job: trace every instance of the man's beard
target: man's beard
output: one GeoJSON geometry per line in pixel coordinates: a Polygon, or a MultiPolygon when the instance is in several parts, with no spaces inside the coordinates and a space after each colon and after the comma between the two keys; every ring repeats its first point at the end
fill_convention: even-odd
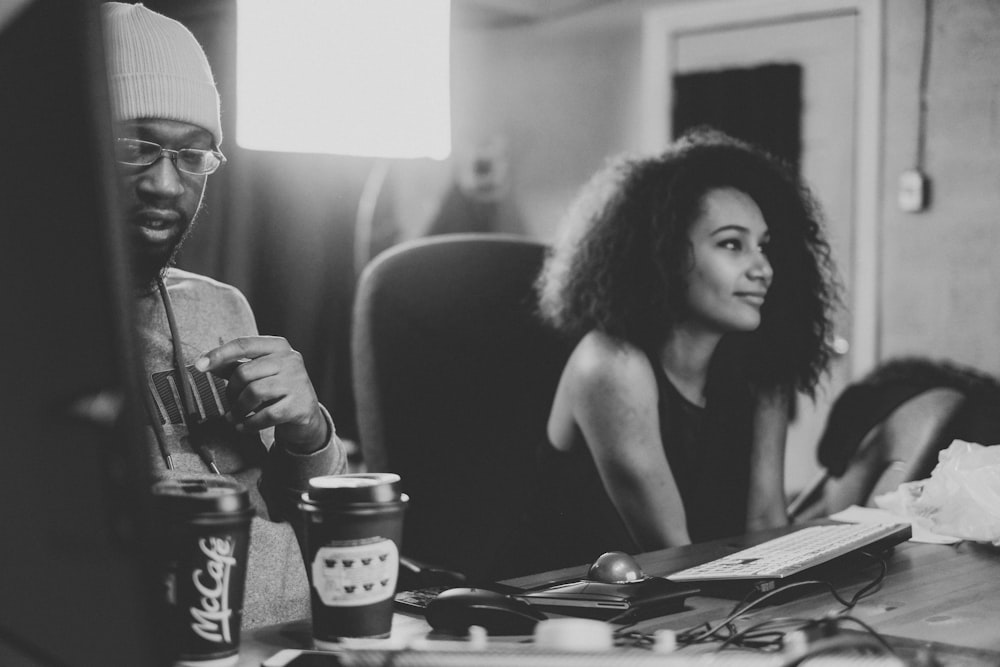
{"type": "Polygon", "coordinates": [[[162,277],[166,269],[173,264],[177,254],[190,232],[191,228],[189,228],[169,253],[133,253],[132,270],[134,278],[134,284],[142,291],[148,291],[155,287],[156,281],[162,277]]]}
{"type": "Polygon", "coordinates": [[[139,239],[133,239],[133,244],[131,255],[131,269],[133,277],[133,283],[139,292],[144,293],[155,290],[157,281],[162,278],[167,268],[173,264],[180,250],[194,228],[194,222],[201,207],[197,211],[180,237],[170,248],[163,251],[142,247],[139,239]]]}

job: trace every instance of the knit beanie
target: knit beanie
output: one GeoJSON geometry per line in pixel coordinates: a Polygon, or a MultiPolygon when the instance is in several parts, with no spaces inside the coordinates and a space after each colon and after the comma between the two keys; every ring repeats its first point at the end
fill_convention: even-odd
{"type": "Polygon", "coordinates": [[[192,33],[180,23],[139,4],[107,2],[101,6],[105,33],[112,112],[116,121],[158,118],[186,122],[202,127],[211,133],[217,147],[222,142],[219,96],[207,57],[192,33]]]}

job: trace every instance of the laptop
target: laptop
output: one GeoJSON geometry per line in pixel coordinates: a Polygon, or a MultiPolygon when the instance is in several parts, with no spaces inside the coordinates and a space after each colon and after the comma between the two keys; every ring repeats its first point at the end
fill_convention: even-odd
{"type": "Polygon", "coordinates": [[[647,616],[662,615],[683,611],[686,597],[698,594],[700,589],[694,585],[677,583],[661,577],[650,576],[639,581],[619,584],[582,579],[553,585],[543,589],[530,591],[515,596],[543,610],[566,615],[608,620],[633,621],[647,616]]]}

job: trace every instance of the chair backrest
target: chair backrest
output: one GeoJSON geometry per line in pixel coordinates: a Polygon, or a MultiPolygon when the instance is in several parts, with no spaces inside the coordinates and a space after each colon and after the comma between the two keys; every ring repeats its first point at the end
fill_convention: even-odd
{"type": "Polygon", "coordinates": [[[535,452],[542,439],[558,379],[571,348],[536,317],[533,284],[545,257],[545,245],[522,237],[492,234],[455,234],[415,240],[398,245],[375,258],[361,275],[356,298],[352,334],[353,377],[361,447],[367,469],[400,473],[410,504],[404,524],[403,552],[409,557],[463,572],[473,581],[491,578],[498,552],[532,494],[535,452]]]}
{"type": "Polygon", "coordinates": [[[895,489],[900,483],[927,478],[937,462],[937,454],[956,438],[979,442],[995,442],[1000,436],[1000,420],[995,406],[1000,404],[1000,382],[991,376],[947,362],[921,358],[902,358],[888,361],[858,382],[847,387],[834,403],[818,445],[818,459],[825,473],[790,506],[788,514],[801,519],[836,512],[853,504],[870,505],[875,497],[895,489]]]}

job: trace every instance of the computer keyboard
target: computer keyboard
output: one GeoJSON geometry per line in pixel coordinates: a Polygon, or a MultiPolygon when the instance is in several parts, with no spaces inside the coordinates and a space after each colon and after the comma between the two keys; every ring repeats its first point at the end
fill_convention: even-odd
{"type": "Polygon", "coordinates": [[[696,581],[750,579],[779,579],[791,576],[850,553],[869,550],[878,552],[905,540],[911,536],[910,524],[844,524],[810,526],[709,562],[667,575],[671,581],[696,581]]]}

